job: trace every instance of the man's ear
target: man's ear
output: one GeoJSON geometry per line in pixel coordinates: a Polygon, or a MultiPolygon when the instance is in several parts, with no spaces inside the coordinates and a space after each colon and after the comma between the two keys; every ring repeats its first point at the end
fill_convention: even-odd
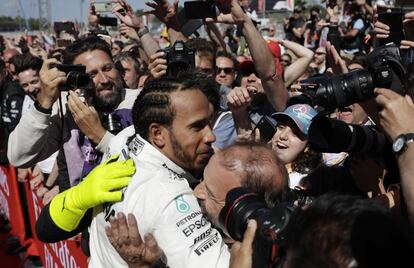
{"type": "Polygon", "coordinates": [[[158,148],[163,148],[166,144],[166,138],[167,138],[166,134],[167,129],[162,125],[157,123],[151,123],[149,126],[149,133],[148,138],[151,144],[152,144],[158,148]]]}

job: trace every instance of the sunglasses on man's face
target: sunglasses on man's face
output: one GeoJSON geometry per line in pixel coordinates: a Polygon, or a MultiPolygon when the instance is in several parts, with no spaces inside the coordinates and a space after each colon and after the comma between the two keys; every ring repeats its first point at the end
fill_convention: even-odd
{"type": "Polygon", "coordinates": [[[223,70],[225,74],[229,74],[233,73],[233,68],[229,67],[221,68],[216,66],[216,74],[220,74],[223,70]]]}

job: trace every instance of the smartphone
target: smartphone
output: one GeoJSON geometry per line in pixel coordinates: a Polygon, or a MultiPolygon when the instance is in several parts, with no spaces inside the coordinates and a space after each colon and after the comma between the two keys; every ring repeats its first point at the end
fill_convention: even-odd
{"type": "Polygon", "coordinates": [[[186,17],[185,10],[183,9],[179,11],[178,16],[178,20],[180,27],[181,32],[186,36],[188,37],[192,35],[194,33],[203,25],[203,21],[200,19],[189,19],[186,17]]]}
{"type": "Polygon", "coordinates": [[[261,141],[266,143],[271,140],[274,135],[276,132],[276,128],[277,122],[272,118],[267,116],[263,116],[257,124],[252,133],[254,134],[257,128],[258,130],[259,128],[261,141]]]}
{"type": "Polygon", "coordinates": [[[73,22],[55,22],[54,25],[54,31],[57,33],[64,31],[67,32],[75,32],[75,27],[73,22]]]}
{"type": "Polygon", "coordinates": [[[382,12],[378,13],[378,21],[387,25],[390,27],[390,33],[388,38],[384,39],[380,39],[380,44],[383,45],[393,42],[395,44],[399,46],[401,41],[401,40],[405,40],[404,28],[403,21],[404,17],[404,13],[402,12],[382,12]]]}
{"type": "Polygon", "coordinates": [[[215,4],[215,2],[210,0],[211,1],[190,1],[184,2],[184,5],[185,15],[187,19],[200,19],[209,18],[207,17],[213,18],[217,17],[218,13],[217,7],[215,4]]]}
{"type": "Polygon", "coordinates": [[[116,17],[99,17],[98,22],[99,25],[106,26],[112,26],[116,27],[118,25],[118,21],[116,17]]]}
{"type": "Polygon", "coordinates": [[[57,47],[66,47],[70,45],[71,43],[72,45],[72,40],[68,39],[64,39],[58,38],[60,39],[56,39],[56,43],[57,47]]]}
{"type": "Polygon", "coordinates": [[[114,3],[110,2],[96,2],[93,4],[96,13],[100,13],[111,12],[113,8],[114,3]]]}

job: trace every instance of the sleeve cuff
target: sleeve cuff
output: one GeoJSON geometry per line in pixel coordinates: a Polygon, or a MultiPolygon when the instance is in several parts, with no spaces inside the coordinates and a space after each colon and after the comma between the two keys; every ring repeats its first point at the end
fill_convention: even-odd
{"type": "Polygon", "coordinates": [[[115,136],[107,130],[104,136],[100,142],[96,147],[96,149],[102,153],[106,153],[106,149],[109,145],[110,140],[115,136]]]}

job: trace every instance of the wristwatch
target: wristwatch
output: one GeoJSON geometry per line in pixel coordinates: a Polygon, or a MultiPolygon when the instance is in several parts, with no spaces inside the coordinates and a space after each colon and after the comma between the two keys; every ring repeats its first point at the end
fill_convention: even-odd
{"type": "Polygon", "coordinates": [[[402,134],[397,137],[393,143],[392,148],[394,153],[399,154],[401,154],[406,151],[408,144],[414,142],[414,133],[409,133],[405,134],[402,134]]]}

